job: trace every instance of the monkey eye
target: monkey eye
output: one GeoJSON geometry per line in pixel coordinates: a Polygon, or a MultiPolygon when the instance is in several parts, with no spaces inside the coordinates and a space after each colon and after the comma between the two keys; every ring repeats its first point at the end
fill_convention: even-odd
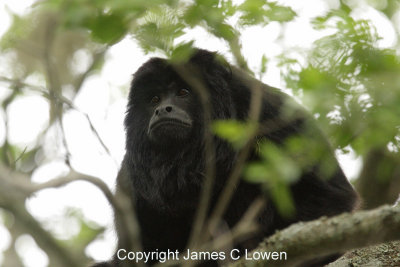
{"type": "Polygon", "coordinates": [[[151,103],[153,104],[155,104],[159,103],[160,99],[158,96],[154,96],[153,98],[152,96],[151,103]]]}
{"type": "Polygon", "coordinates": [[[181,89],[177,92],[177,96],[182,96],[180,97],[187,96],[189,94],[189,90],[185,89],[181,89]]]}

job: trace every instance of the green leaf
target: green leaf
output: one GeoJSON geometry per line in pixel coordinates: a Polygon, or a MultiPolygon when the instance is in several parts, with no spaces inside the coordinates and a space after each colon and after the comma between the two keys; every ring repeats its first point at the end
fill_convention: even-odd
{"type": "Polygon", "coordinates": [[[33,25],[31,16],[23,17],[18,16],[13,14],[12,17],[12,23],[10,27],[7,31],[2,37],[0,41],[0,49],[3,50],[14,48],[22,38],[23,38],[30,34],[34,27],[33,25]]]}
{"type": "Polygon", "coordinates": [[[253,123],[245,123],[234,120],[220,120],[216,121],[212,124],[212,128],[216,135],[228,141],[232,144],[234,148],[239,149],[245,145],[250,138],[252,138],[257,129],[257,125],[253,123]]]}
{"type": "Polygon", "coordinates": [[[128,30],[127,25],[122,17],[114,14],[103,14],[91,20],[89,27],[93,39],[99,42],[108,44],[112,44],[118,41],[124,37],[128,30]]]}
{"type": "Polygon", "coordinates": [[[274,179],[273,175],[275,175],[269,166],[263,162],[255,162],[253,163],[249,163],[245,168],[245,172],[244,170],[245,176],[245,180],[249,182],[256,183],[265,183],[269,181],[273,181],[274,179]]]}
{"type": "Polygon", "coordinates": [[[268,59],[263,53],[262,59],[261,57],[261,62],[260,66],[261,64],[260,70],[260,74],[265,74],[267,70],[267,67],[268,59]]]}
{"type": "Polygon", "coordinates": [[[246,181],[256,183],[260,183],[269,193],[269,195],[276,206],[279,212],[282,216],[289,217],[294,214],[294,204],[290,190],[290,184],[286,181],[281,179],[282,177],[277,170],[285,167],[284,165],[274,166],[265,162],[255,162],[257,163],[252,163],[246,166],[244,174],[246,181]]]}
{"type": "Polygon", "coordinates": [[[301,87],[306,90],[322,90],[326,91],[330,88],[336,88],[337,81],[333,76],[328,73],[312,67],[308,67],[310,68],[303,69],[299,74],[300,82],[301,87]]]}
{"type": "Polygon", "coordinates": [[[231,26],[225,23],[220,23],[213,27],[214,28],[213,32],[216,36],[224,39],[225,40],[230,41],[235,39],[237,35],[235,29],[231,26]]]}
{"type": "Polygon", "coordinates": [[[185,26],[181,22],[178,17],[179,17],[175,10],[171,9],[166,6],[161,6],[156,9],[148,11],[139,24],[135,32],[135,36],[138,41],[141,47],[146,51],[154,51],[158,49],[165,53],[167,55],[172,55],[174,48],[174,40],[184,34],[183,30],[185,26]]]}
{"type": "Polygon", "coordinates": [[[292,183],[296,181],[301,174],[301,170],[298,163],[293,159],[293,155],[290,154],[290,150],[288,150],[283,147],[278,147],[274,144],[268,142],[264,142],[259,145],[259,153],[266,165],[268,165],[271,170],[274,170],[274,173],[280,181],[284,181],[286,183],[292,183]]]}
{"type": "Polygon", "coordinates": [[[247,25],[266,24],[272,21],[284,22],[291,21],[297,14],[289,7],[279,5],[274,2],[270,2],[262,0],[247,0],[237,8],[244,14],[240,18],[239,24],[243,25],[247,25]]]}
{"type": "Polygon", "coordinates": [[[296,15],[296,14],[290,7],[280,6],[274,3],[275,4],[270,4],[270,9],[265,12],[265,14],[269,19],[270,21],[287,22],[293,20],[296,15]]]}
{"type": "Polygon", "coordinates": [[[180,44],[176,47],[173,49],[172,54],[170,58],[171,61],[175,63],[184,62],[186,62],[194,52],[194,48],[193,47],[194,41],[189,41],[191,42],[185,42],[180,44]]]}
{"type": "Polygon", "coordinates": [[[278,182],[269,187],[269,189],[270,195],[278,210],[278,211],[283,217],[288,218],[294,216],[295,212],[294,200],[293,200],[290,188],[287,184],[278,182]]]}

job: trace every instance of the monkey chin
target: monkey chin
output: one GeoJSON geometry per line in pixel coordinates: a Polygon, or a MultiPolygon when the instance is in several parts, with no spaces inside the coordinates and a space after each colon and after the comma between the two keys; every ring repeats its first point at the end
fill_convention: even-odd
{"type": "Polygon", "coordinates": [[[170,147],[174,147],[178,144],[190,140],[191,132],[192,134],[192,129],[191,125],[181,122],[173,120],[164,120],[166,121],[161,121],[154,124],[149,127],[148,135],[151,142],[153,144],[157,147],[164,148],[170,147]]]}

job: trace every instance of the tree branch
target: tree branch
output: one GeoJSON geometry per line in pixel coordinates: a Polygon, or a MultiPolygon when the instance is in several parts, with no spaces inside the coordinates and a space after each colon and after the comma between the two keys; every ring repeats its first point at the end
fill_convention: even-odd
{"type": "Polygon", "coordinates": [[[270,267],[279,266],[294,266],[306,260],[312,259],[316,256],[322,256],[357,248],[400,239],[400,206],[391,207],[389,206],[384,206],[370,211],[360,211],[352,214],[346,213],[340,215],[332,218],[324,218],[306,223],[298,223],[278,232],[260,244],[259,247],[250,254],[268,252],[287,252],[287,260],[283,261],[249,260],[242,259],[230,266],[266,266],[270,267]]]}

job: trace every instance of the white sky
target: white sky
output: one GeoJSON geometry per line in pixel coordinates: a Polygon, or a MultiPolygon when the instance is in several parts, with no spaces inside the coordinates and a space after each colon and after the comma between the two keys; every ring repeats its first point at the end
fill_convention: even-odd
{"type": "MultiPolygon", "coordinates": [[[[143,55],[140,48],[131,40],[127,38],[111,48],[107,55],[108,59],[101,73],[92,77],[85,82],[84,87],[75,102],[76,106],[89,115],[97,130],[111,152],[112,158],[106,154],[92,133],[84,117],[79,112],[71,111],[65,115],[65,129],[72,156],[72,164],[79,171],[98,176],[112,188],[124,150],[124,134],[123,123],[126,101],[126,96],[119,88],[128,86],[132,74],[149,57],[143,55]]],[[[75,221],[64,217],[65,207],[74,207],[80,209],[85,217],[109,229],[103,238],[88,247],[87,253],[99,261],[111,258],[114,248],[115,236],[112,230],[112,212],[103,195],[93,186],[84,182],[76,182],[62,188],[43,190],[30,199],[27,203],[29,211],[57,235],[65,238],[74,234],[79,230],[75,221]]],[[[291,6],[299,15],[295,21],[287,24],[283,30],[285,38],[281,44],[277,42],[281,29],[278,23],[272,23],[265,27],[254,26],[242,31],[243,52],[252,69],[257,69],[263,54],[272,57],[280,54],[284,48],[306,48],[311,46],[313,41],[321,37],[321,33],[314,31],[309,23],[311,18],[322,14],[330,8],[337,6],[338,0],[323,1],[319,0],[300,1],[296,0],[281,1],[291,6]]],[[[48,104],[40,96],[31,95],[22,97],[13,103],[9,109],[10,121],[10,141],[23,147],[35,140],[36,135],[44,126],[48,118],[48,104]]],[[[372,19],[382,39],[378,45],[389,48],[396,43],[396,35],[391,23],[381,14],[374,9],[362,7],[354,10],[354,17],[372,19]]],[[[27,266],[38,267],[47,266],[48,261],[46,255],[38,249],[33,239],[25,235],[18,240],[17,247],[27,266]]],[[[0,37],[10,25],[10,16],[7,10],[20,14],[27,12],[34,0],[0,0],[0,37]]],[[[202,30],[197,29],[188,33],[184,38],[194,38],[198,47],[221,52],[227,55],[227,47],[202,30]]],[[[46,181],[66,172],[67,169],[60,158],[41,166],[33,175],[33,181],[38,182],[46,181]]],[[[349,177],[355,177],[360,167],[360,161],[354,159],[354,154],[339,155],[340,162],[349,177]]],[[[268,66],[268,72],[262,80],[273,86],[282,87],[279,69],[275,66],[276,62],[272,60],[268,66]]],[[[9,234],[0,221],[0,264],[2,260],[1,252],[9,246],[9,234]]],[[[0,56],[0,75],[8,76],[6,61],[0,56]]],[[[0,114],[0,142],[4,141],[4,127],[3,114],[0,114]]],[[[4,85],[0,84],[0,99],[8,92],[4,85]]],[[[77,57],[77,64],[84,64],[85,55],[81,53],[77,57]]],[[[56,154],[59,149],[55,146],[46,152],[56,154]]]]}

